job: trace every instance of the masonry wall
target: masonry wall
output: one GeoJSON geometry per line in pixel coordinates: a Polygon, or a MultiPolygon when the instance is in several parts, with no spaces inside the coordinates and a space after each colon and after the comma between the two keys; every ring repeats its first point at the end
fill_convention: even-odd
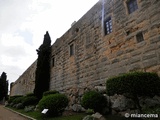
{"type": "MultiPolygon", "coordinates": [[[[50,86],[50,90],[57,90],[63,93],[67,94],[70,99],[70,106],[71,106],[79,102],[83,93],[87,90],[91,89],[95,89],[99,86],[105,86],[107,78],[117,75],[132,71],[139,70],[137,71],[155,72],[160,75],[160,9],[160,1],[156,0],[137,0],[138,4],[138,9],[134,12],[129,15],[128,10],[126,3],[127,0],[105,0],[103,12],[102,5],[102,1],[100,1],[94,6],[62,36],[52,45],[51,73],[50,86]],[[104,22],[110,17],[111,19],[113,28],[111,33],[105,36],[104,22]],[[144,40],[138,43],[136,36],[140,33],[142,33],[144,40]],[[70,56],[70,46],[73,45],[74,51],[73,50],[74,55],[70,56]]],[[[16,82],[13,86],[13,95],[18,93],[23,94],[29,91],[26,86],[26,84],[21,84],[17,81],[24,81],[26,76],[29,81],[28,77],[34,73],[35,67],[25,72],[27,75],[23,74],[16,82]],[[22,88],[16,87],[14,86],[20,86],[20,84],[22,88]]],[[[31,87],[33,91],[33,84],[32,83],[31,87]]]]}
{"type": "Polygon", "coordinates": [[[10,91],[10,96],[19,95],[24,95],[29,93],[33,93],[33,92],[35,85],[35,75],[36,65],[36,61],[18,78],[18,80],[11,84],[10,91]]]}
{"type": "Polygon", "coordinates": [[[117,75],[136,70],[150,72],[157,72],[160,76],[160,9],[160,1],[156,0],[138,0],[138,9],[134,12],[129,15],[125,0],[105,0],[104,9],[104,13],[102,10],[102,2],[99,2],[60,38],[53,44],[52,49],[52,57],[54,61],[54,65],[51,70],[51,80],[50,89],[53,90],[54,89],[66,93],[70,97],[71,101],[71,105],[77,103],[80,99],[83,93],[88,89],[94,89],[98,86],[105,86],[107,78],[117,75]],[[113,32],[105,36],[104,29],[104,21],[111,16],[113,32]],[[144,41],[140,42],[137,42],[136,35],[139,33],[143,33],[144,41]],[[72,43],[74,46],[74,55],[70,57],[70,46],[72,43]]]}

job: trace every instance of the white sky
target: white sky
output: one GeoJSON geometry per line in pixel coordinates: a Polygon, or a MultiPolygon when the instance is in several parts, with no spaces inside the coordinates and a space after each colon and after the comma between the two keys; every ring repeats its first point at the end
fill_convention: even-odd
{"type": "Polygon", "coordinates": [[[48,30],[53,44],[55,40],[63,35],[71,26],[71,24],[81,18],[98,0],[0,0],[0,9],[1,7],[0,14],[0,76],[3,71],[7,73],[7,77],[10,83],[16,81],[23,72],[36,60],[37,56],[36,49],[42,44],[44,35],[48,30]]]}

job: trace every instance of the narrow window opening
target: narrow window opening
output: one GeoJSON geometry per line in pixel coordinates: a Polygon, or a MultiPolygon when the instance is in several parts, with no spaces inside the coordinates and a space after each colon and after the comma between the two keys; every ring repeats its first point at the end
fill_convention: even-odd
{"type": "Polygon", "coordinates": [[[56,66],[55,65],[55,58],[52,58],[52,67],[56,66]]]}
{"type": "Polygon", "coordinates": [[[136,38],[138,43],[144,41],[143,35],[142,32],[140,34],[139,32],[136,36],[136,38]]]}
{"type": "Polygon", "coordinates": [[[112,31],[112,24],[111,17],[109,18],[105,21],[105,35],[110,34],[112,31]]]}
{"type": "Polygon", "coordinates": [[[74,55],[74,45],[72,43],[70,46],[70,56],[74,55]]]}
{"type": "Polygon", "coordinates": [[[127,2],[128,12],[130,14],[134,12],[134,11],[138,9],[137,0],[130,0],[127,2]]]}

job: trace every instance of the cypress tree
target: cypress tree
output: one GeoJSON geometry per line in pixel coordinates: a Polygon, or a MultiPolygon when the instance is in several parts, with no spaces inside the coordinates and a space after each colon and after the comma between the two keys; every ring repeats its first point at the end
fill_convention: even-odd
{"type": "Polygon", "coordinates": [[[5,72],[3,72],[0,77],[0,100],[4,99],[3,98],[7,99],[8,91],[8,85],[7,76],[5,72]]]}
{"type": "Polygon", "coordinates": [[[42,98],[43,92],[47,91],[49,90],[50,76],[50,62],[51,46],[51,40],[48,32],[46,32],[46,34],[44,36],[43,44],[39,47],[40,48],[36,50],[38,55],[37,64],[35,79],[35,86],[34,93],[36,97],[40,100],[42,98]]]}

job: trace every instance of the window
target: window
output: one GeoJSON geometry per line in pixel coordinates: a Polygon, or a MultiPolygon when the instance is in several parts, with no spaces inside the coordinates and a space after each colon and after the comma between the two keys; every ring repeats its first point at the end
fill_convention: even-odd
{"type": "Polygon", "coordinates": [[[52,61],[52,67],[56,66],[55,65],[55,58],[53,56],[52,61]]]}
{"type": "Polygon", "coordinates": [[[136,36],[136,38],[138,43],[144,41],[143,35],[142,32],[140,34],[139,32],[136,36]]]}
{"type": "Polygon", "coordinates": [[[127,3],[128,10],[129,14],[130,14],[136,10],[137,8],[138,10],[137,0],[129,0],[127,3]]]}
{"type": "Polygon", "coordinates": [[[74,44],[71,44],[70,47],[70,56],[74,55],[74,44]]]}
{"type": "Polygon", "coordinates": [[[111,17],[109,18],[105,21],[105,35],[106,35],[112,32],[112,24],[111,17]]]}

